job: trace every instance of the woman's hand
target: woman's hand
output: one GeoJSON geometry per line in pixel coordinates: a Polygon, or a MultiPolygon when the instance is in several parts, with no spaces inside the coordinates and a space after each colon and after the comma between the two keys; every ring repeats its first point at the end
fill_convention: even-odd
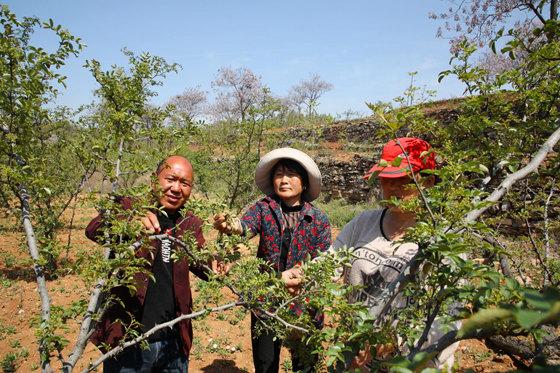
{"type": "Polygon", "coordinates": [[[239,235],[243,233],[243,228],[242,228],[240,220],[236,218],[232,219],[228,219],[228,214],[223,213],[219,213],[213,216],[214,220],[213,225],[215,229],[222,233],[227,234],[237,234],[239,235]]]}
{"type": "Polygon", "coordinates": [[[301,286],[303,278],[303,272],[300,266],[294,266],[293,268],[286,270],[281,273],[281,279],[285,284],[288,291],[292,296],[298,295],[301,290],[301,286]]]}
{"type": "Polygon", "coordinates": [[[213,272],[214,272],[220,276],[224,276],[228,274],[229,270],[230,271],[234,264],[233,262],[229,263],[224,262],[220,259],[214,259],[213,261],[212,259],[210,266],[213,272]]]}

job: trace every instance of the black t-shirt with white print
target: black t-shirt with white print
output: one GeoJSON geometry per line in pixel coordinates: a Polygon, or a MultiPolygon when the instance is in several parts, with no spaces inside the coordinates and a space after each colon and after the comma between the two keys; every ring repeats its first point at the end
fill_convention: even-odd
{"type": "MultiPolygon", "coordinates": [[[[173,284],[173,263],[171,257],[174,246],[171,240],[163,239],[160,243],[160,248],[157,252],[153,264],[152,273],[154,278],[149,280],[143,311],[142,320],[142,332],[146,332],[156,325],[166,322],[175,318],[175,306],[173,284]]],[[[172,235],[172,231],[175,226],[180,216],[178,213],[170,214],[166,217],[163,213],[158,213],[158,220],[162,233],[172,235]]],[[[178,335],[177,329],[163,328],[147,339],[151,342],[171,338],[178,335]]]]}

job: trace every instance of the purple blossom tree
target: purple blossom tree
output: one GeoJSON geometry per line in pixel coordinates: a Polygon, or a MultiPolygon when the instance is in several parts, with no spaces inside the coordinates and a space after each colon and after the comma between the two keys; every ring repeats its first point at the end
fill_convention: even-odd
{"type": "Polygon", "coordinates": [[[450,6],[445,12],[428,14],[431,19],[443,21],[443,25],[439,27],[437,33],[437,37],[449,36],[453,47],[460,41],[466,39],[471,42],[482,46],[495,37],[498,29],[513,17],[520,19],[514,27],[519,28],[535,23],[540,26],[548,20],[555,20],[558,16],[558,0],[464,0],[460,1],[448,0],[450,6]]]}
{"type": "MultiPolygon", "coordinates": [[[[447,0],[450,5],[446,11],[439,13],[430,13],[428,17],[443,22],[437,32],[437,37],[445,37],[450,38],[451,50],[454,54],[463,42],[483,47],[498,36],[501,28],[515,19],[511,29],[517,39],[524,40],[525,45],[542,43],[543,39],[533,38],[532,31],[537,27],[542,27],[547,20],[556,20],[558,16],[558,0],[447,0]]],[[[527,54],[526,50],[519,48],[512,51],[516,58],[493,53],[488,50],[481,52],[478,65],[494,76],[500,73],[519,66],[527,54]]]]}
{"type": "Polygon", "coordinates": [[[252,71],[245,67],[234,69],[227,67],[219,69],[216,77],[212,84],[217,94],[215,102],[210,109],[211,115],[217,120],[223,120],[246,121],[250,108],[260,102],[264,91],[261,77],[257,75],[252,71]]]}

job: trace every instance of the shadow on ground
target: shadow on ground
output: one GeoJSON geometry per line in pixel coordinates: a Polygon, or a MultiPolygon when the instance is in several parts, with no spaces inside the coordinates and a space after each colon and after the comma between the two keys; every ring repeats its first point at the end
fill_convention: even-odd
{"type": "Polygon", "coordinates": [[[237,367],[235,362],[233,360],[219,359],[215,359],[211,364],[205,367],[201,368],[201,371],[207,373],[217,373],[221,372],[228,373],[248,373],[248,370],[241,368],[237,367]]]}
{"type": "MultiPolygon", "coordinates": [[[[0,261],[0,279],[17,281],[20,280],[27,282],[36,282],[36,275],[33,267],[33,263],[30,259],[28,263],[24,263],[10,264],[4,263],[5,267],[1,268],[2,264],[0,261]]],[[[68,259],[60,258],[55,267],[47,268],[43,273],[48,281],[62,278],[69,274],[71,269],[75,269],[76,263],[68,259]]]]}
{"type": "Polygon", "coordinates": [[[0,278],[10,280],[16,281],[18,280],[22,280],[26,282],[35,282],[36,278],[34,270],[31,268],[14,267],[16,268],[4,268],[0,269],[0,278]]]}

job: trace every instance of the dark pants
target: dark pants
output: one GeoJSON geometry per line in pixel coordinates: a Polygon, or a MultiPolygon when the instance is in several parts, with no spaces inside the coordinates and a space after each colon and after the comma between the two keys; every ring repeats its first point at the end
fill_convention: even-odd
{"type": "Polygon", "coordinates": [[[159,341],[149,343],[149,349],[144,350],[138,345],[131,346],[115,357],[105,361],[103,365],[103,373],[146,373],[150,372],[173,373],[184,373],[188,372],[188,361],[181,348],[182,343],[178,337],[165,340],[159,341]]]}
{"type": "MultiPolygon", "coordinates": [[[[255,325],[261,321],[251,313],[251,324],[252,346],[253,359],[255,368],[255,373],[279,373],[280,353],[282,344],[282,340],[278,338],[274,339],[274,334],[263,330],[258,336],[255,331],[255,325]]],[[[312,372],[317,362],[317,356],[306,350],[304,344],[297,340],[294,344],[295,349],[290,349],[292,360],[292,370],[295,372],[312,372]]]]}

